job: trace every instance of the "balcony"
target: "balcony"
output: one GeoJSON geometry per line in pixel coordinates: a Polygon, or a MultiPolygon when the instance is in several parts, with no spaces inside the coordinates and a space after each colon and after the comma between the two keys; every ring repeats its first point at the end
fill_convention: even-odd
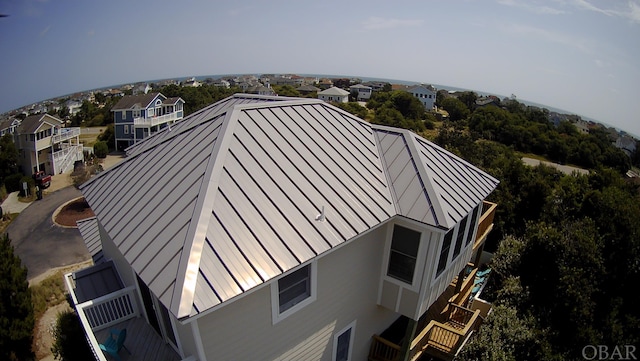
{"type": "Polygon", "coordinates": [[[74,138],[79,136],[81,132],[79,127],[75,127],[73,128],[60,128],[59,131],[61,133],[52,135],[51,140],[51,144],[57,144],[69,139],[74,138]]]}
{"type": "Polygon", "coordinates": [[[482,212],[477,231],[476,235],[476,239],[473,248],[475,252],[481,245],[482,245],[493,228],[493,224],[495,215],[495,211],[497,207],[496,203],[489,202],[487,201],[483,201],[482,212]]]}
{"type": "Polygon", "coordinates": [[[136,286],[123,287],[112,262],[106,262],[83,270],[65,275],[65,282],[86,335],[88,343],[94,354],[95,360],[100,361],[110,361],[100,349],[99,344],[108,337],[110,329],[127,329],[126,349],[121,350],[119,355],[123,361],[179,361],[180,357],[156,332],[146,321],[138,304],[136,286]]]}
{"type": "Polygon", "coordinates": [[[474,263],[469,263],[450,284],[418,321],[414,321],[402,316],[380,335],[373,335],[369,356],[369,361],[397,361],[405,359],[415,361],[427,356],[443,360],[453,360],[472,335],[476,332],[484,319],[491,310],[492,304],[478,297],[485,286],[490,273],[490,269],[480,271],[477,267],[487,237],[493,228],[493,223],[497,204],[484,201],[473,248],[473,255],[474,263]],[[415,324],[415,331],[409,326],[411,322],[415,324]]]}
{"type": "Polygon", "coordinates": [[[144,118],[140,117],[138,118],[134,118],[134,127],[152,127],[156,126],[181,119],[182,119],[182,111],[177,111],[179,112],[174,112],[159,116],[156,116],[148,118],[144,118]]]}
{"type": "Polygon", "coordinates": [[[478,269],[469,267],[460,274],[466,274],[459,285],[457,279],[453,281],[438,299],[423,315],[416,323],[416,331],[409,344],[405,343],[407,326],[411,321],[403,315],[399,319],[380,335],[373,335],[369,356],[370,361],[399,361],[403,352],[408,352],[408,360],[415,361],[426,355],[443,360],[452,360],[471,336],[479,327],[486,315],[487,310],[479,307],[475,309],[474,292],[478,292],[478,269]]]}

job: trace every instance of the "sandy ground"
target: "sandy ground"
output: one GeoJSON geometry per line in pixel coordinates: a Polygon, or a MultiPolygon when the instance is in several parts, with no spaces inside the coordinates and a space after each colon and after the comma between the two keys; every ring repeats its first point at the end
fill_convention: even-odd
{"type": "MultiPolygon", "coordinates": [[[[51,193],[68,186],[73,185],[72,180],[69,173],[62,173],[64,174],[53,175],[50,187],[43,191],[44,194],[51,193]]],[[[118,154],[109,154],[105,159],[101,160],[101,164],[105,170],[115,165],[121,161],[125,156],[118,154]]]]}

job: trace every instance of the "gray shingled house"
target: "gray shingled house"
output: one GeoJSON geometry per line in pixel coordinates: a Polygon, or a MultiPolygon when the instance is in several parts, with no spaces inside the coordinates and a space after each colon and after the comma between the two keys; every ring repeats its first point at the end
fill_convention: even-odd
{"type": "Polygon", "coordinates": [[[484,201],[499,181],[463,160],[407,130],[371,124],[320,100],[237,94],[193,114],[128,149],[127,157],[119,164],[93,178],[81,188],[97,217],[80,225],[97,265],[68,275],[66,281],[98,360],[105,360],[98,346],[111,328],[127,328],[126,350],[119,352],[123,359],[266,360],[286,359],[311,360],[417,359],[424,352],[453,356],[487,312],[486,305],[476,303],[471,291],[477,274],[477,260],[487,233],[491,230],[495,205],[484,201]]]}

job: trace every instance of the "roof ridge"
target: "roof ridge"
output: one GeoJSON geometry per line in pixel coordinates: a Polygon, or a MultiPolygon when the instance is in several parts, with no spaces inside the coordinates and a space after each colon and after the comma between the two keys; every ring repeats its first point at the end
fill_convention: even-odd
{"type": "Polygon", "coordinates": [[[176,284],[171,301],[170,308],[178,318],[187,317],[191,315],[197,283],[201,258],[210,216],[213,210],[214,200],[221,177],[215,175],[221,172],[224,165],[224,160],[229,150],[229,143],[233,138],[233,132],[228,129],[234,129],[239,121],[235,115],[238,111],[236,104],[231,108],[226,108],[226,114],[221,126],[220,134],[211,151],[199,193],[185,240],[190,244],[185,243],[179,263],[176,278],[176,284]]]}

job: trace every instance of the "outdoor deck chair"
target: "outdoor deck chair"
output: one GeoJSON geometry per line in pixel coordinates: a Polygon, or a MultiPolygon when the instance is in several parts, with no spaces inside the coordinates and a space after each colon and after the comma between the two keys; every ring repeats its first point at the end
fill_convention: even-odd
{"type": "Polygon", "coordinates": [[[115,329],[111,329],[108,337],[103,343],[99,344],[100,349],[104,352],[112,356],[115,360],[119,361],[121,360],[118,353],[123,348],[130,354],[132,353],[124,346],[124,342],[126,338],[126,329],[119,330],[115,329]]]}

